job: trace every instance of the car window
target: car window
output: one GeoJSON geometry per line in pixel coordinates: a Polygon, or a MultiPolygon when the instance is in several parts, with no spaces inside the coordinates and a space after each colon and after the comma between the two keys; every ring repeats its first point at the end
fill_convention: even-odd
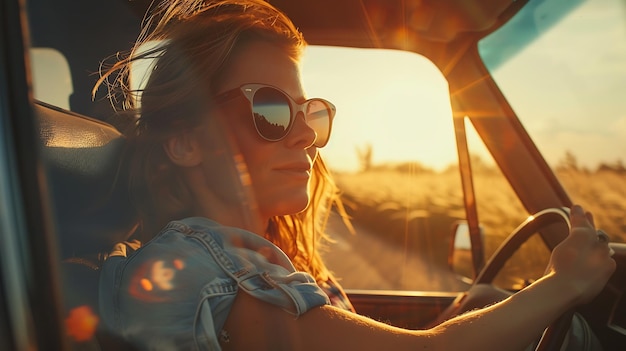
{"type": "Polygon", "coordinates": [[[364,289],[434,290],[439,291],[462,290],[464,286],[447,266],[447,253],[452,223],[465,218],[447,81],[433,63],[420,55],[392,50],[310,47],[306,52],[303,65],[303,81],[309,97],[323,97],[335,103],[337,111],[330,142],[320,152],[334,173],[355,229],[354,235],[336,218],[330,218],[329,233],[335,242],[325,255],[328,263],[346,288],[364,289]]]}
{"type": "Polygon", "coordinates": [[[626,164],[626,101],[623,97],[626,89],[626,2],[619,0],[573,1],[569,10],[558,17],[544,15],[549,2],[525,7],[511,22],[479,43],[479,51],[495,80],[530,135],[573,201],[581,204],[594,213],[596,225],[609,233],[613,241],[626,242],[626,164]],[[510,53],[506,60],[494,59],[494,53],[502,48],[502,43],[519,41],[512,29],[519,25],[534,26],[538,34],[536,38],[527,42],[521,50],[510,53]]]}
{"type": "Polygon", "coordinates": [[[57,50],[50,48],[40,47],[42,48],[30,48],[30,54],[31,64],[33,79],[33,95],[35,99],[66,109],[70,110],[70,97],[73,91],[72,79],[69,64],[64,56],[57,50]]]}

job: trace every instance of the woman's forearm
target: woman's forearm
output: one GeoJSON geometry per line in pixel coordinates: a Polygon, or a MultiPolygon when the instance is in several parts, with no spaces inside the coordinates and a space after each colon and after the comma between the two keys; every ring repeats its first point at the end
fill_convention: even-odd
{"type": "Polygon", "coordinates": [[[357,350],[441,350],[522,350],[538,338],[547,325],[570,307],[575,300],[575,295],[562,291],[563,287],[553,275],[548,275],[517,294],[503,301],[486,308],[466,313],[429,330],[412,331],[395,327],[352,313],[329,306],[324,306],[311,310],[297,319],[274,306],[256,300],[244,294],[238,297],[225,328],[231,331],[231,344],[224,345],[224,350],[246,349],[250,347],[261,350],[357,350]]]}
{"type": "Polygon", "coordinates": [[[576,302],[577,296],[570,291],[566,285],[560,283],[554,274],[549,274],[525,289],[503,301],[483,309],[472,311],[443,323],[428,332],[434,332],[437,336],[433,341],[437,343],[436,350],[484,350],[488,349],[509,350],[522,350],[540,337],[544,329],[554,320],[569,309],[576,302]]]}

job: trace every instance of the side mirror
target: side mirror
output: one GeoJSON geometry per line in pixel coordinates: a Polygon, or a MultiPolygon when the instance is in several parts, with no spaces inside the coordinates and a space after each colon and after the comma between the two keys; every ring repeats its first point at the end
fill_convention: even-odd
{"type": "MultiPolygon", "coordinates": [[[[472,246],[470,236],[469,227],[466,221],[458,221],[453,224],[451,232],[452,235],[449,247],[448,256],[448,265],[451,270],[462,277],[462,279],[471,281],[475,275],[473,267],[472,252],[472,246]]],[[[484,243],[484,235],[483,228],[480,227],[481,244],[484,243]]],[[[484,252],[483,247],[477,252],[484,252]]]]}

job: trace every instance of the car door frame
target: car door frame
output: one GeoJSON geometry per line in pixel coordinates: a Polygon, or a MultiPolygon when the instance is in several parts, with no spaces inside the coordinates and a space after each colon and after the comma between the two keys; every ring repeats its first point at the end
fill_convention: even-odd
{"type": "Polygon", "coordinates": [[[29,65],[25,0],[5,0],[0,3],[0,83],[0,141],[0,183],[1,219],[2,243],[0,247],[1,297],[3,316],[0,320],[4,345],[10,349],[66,349],[64,337],[60,301],[59,278],[56,256],[56,247],[45,187],[45,174],[42,170],[38,149],[38,141],[32,109],[32,91],[30,85],[30,69],[29,65]]]}

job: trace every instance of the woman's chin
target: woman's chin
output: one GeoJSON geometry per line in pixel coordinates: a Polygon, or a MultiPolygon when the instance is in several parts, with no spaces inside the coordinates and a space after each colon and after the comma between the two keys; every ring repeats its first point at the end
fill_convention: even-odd
{"type": "Polygon", "coordinates": [[[303,211],[308,207],[309,201],[309,196],[303,197],[293,197],[287,202],[276,202],[267,207],[269,211],[264,211],[270,215],[270,217],[284,215],[291,215],[299,213],[303,211]]]}

